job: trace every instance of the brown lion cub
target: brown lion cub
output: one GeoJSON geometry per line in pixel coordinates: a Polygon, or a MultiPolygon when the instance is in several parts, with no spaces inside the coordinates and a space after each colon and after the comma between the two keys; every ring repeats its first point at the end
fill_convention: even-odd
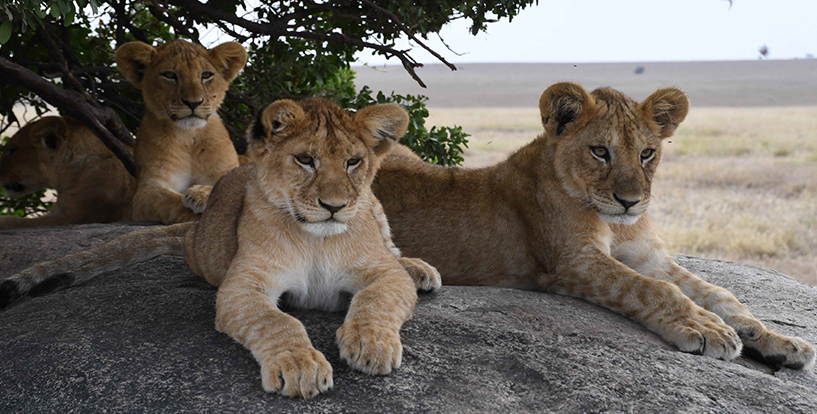
{"type": "Polygon", "coordinates": [[[729,291],[708,283],[683,268],[670,257],[652,227],[648,213],[652,180],[661,156],[661,145],[686,117],[690,105],[684,93],[674,88],[660,89],[640,104],[612,89],[602,88],[589,93],[575,83],[558,83],[543,92],[539,105],[545,133],[498,165],[476,170],[439,167],[401,156],[389,156],[380,170],[373,190],[384,206],[397,243],[407,255],[424,259],[439,269],[445,284],[502,286],[551,292],[580,297],[635,319],[681,350],[728,360],[738,357],[743,346],[756,350],[770,363],[796,369],[808,367],[815,362],[815,348],[802,339],[780,335],[763,325],[729,291]]]}
{"type": "Polygon", "coordinates": [[[321,352],[313,348],[301,322],[277,309],[281,299],[297,307],[332,310],[344,307],[343,293],[353,295],[346,318],[336,337],[341,357],[354,368],[370,374],[387,374],[401,365],[402,351],[399,330],[412,313],[417,297],[415,284],[398,259],[397,253],[388,248],[373,208],[377,201],[369,188],[382,159],[406,130],[409,116],[396,104],[373,105],[351,115],[327,100],[311,99],[297,103],[287,100],[274,102],[261,113],[250,131],[250,147],[256,163],[233,170],[217,183],[200,221],[129,233],[95,249],[34,266],[0,283],[0,307],[33,290],[44,292],[62,284],[86,280],[101,272],[163,254],[185,255],[189,268],[217,287],[216,327],[250,349],[261,366],[263,389],[289,396],[312,397],[333,387],[332,368],[321,352]]]}
{"type": "Polygon", "coordinates": [[[137,167],[138,186],[133,201],[133,220],[160,221],[167,224],[196,220],[205,206],[194,204],[183,204],[183,194],[192,187],[192,191],[209,193],[212,185],[227,172],[240,164],[228,133],[217,113],[230,83],[244,66],[247,59],[246,49],[236,42],[224,43],[210,50],[186,41],[174,40],[156,48],[141,42],[127,43],[116,50],[116,60],[118,68],[129,82],[142,91],[147,111],[137,131],[137,141],[134,154],[137,167]]]}
{"type": "Polygon", "coordinates": [[[24,218],[9,216],[0,216],[0,230],[16,228],[120,221],[131,220],[131,200],[136,187],[136,181],[111,151],[105,147],[94,133],[77,120],[67,117],[49,116],[25,125],[4,145],[0,165],[0,184],[9,196],[18,197],[47,188],[57,190],[58,200],[47,214],[33,218],[24,218]]]}

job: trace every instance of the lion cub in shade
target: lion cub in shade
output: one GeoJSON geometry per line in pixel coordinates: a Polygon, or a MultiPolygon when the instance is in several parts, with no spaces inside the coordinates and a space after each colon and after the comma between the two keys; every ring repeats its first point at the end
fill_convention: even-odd
{"type": "Polygon", "coordinates": [[[47,214],[33,218],[23,218],[11,216],[0,216],[0,230],[15,228],[122,221],[131,220],[131,200],[136,187],[136,179],[129,174],[120,161],[99,139],[93,132],[76,119],[67,117],[49,116],[25,125],[4,145],[0,165],[0,184],[9,196],[18,197],[47,188],[57,190],[58,200],[47,214]]]}
{"type": "Polygon", "coordinates": [[[498,165],[476,170],[437,167],[400,155],[386,159],[373,188],[388,216],[396,244],[408,255],[424,259],[439,269],[445,284],[502,286],[546,291],[581,297],[633,318],[681,350],[728,360],[738,357],[743,346],[757,351],[770,363],[796,369],[812,366],[816,349],[800,338],[783,336],[767,328],[727,290],[708,283],[678,265],[666,252],[650,221],[647,211],[653,177],[662,154],[661,142],[672,134],[688,113],[689,103],[683,92],[674,88],[659,89],[640,104],[612,89],[602,88],[589,93],[576,83],[558,83],[545,90],[539,102],[545,133],[498,165]]]}
{"type": "Polygon", "coordinates": [[[217,180],[227,172],[239,165],[239,160],[228,133],[217,113],[230,83],[244,66],[247,59],[246,50],[238,43],[224,43],[210,50],[187,41],[175,40],[155,48],[141,42],[127,43],[116,50],[116,60],[118,68],[130,83],[141,90],[146,107],[146,113],[138,129],[135,153],[138,180],[137,191],[133,198],[133,220],[160,221],[167,224],[196,220],[205,206],[192,203],[182,204],[185,191],[208,193],[217,180]]]}
{"type": "Polygon", "coordinates": [[[332,368],[321,352],[313,348],[301,322],[277,309],[281,299],[296,307],[335,310],[345,306],[344,294],[353,294],[346,318],[336,337],[341,357],[354,368],[370,374],[387,374],[400,365],[402,352],[399,330],[412,313],[417,297],[415,283],[384,239],[383,224],[376,219],[376,199],[369,188],[382,159],[407,129],[408,114],[395,103],[366,107],[351,115],[327,100],[311,99],[297,103],[286,100],[273,103],[262,112],[250,131],[250,149],[256,163],[233,170],[216,184],[200,221],[134,232],[99,247],[34,266],[0,283],[0,308],[30,291],[43,293],[62,284],[86,280],[102,272],[163,254],[185,255],[189,269],[217,287],[216,327],[250,349],[260,365],[263,388],[289,396],[311,397],[333,387],[332,368]]]}

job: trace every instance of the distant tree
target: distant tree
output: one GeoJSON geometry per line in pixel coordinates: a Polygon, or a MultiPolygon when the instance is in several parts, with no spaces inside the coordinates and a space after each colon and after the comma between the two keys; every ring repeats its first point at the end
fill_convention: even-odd
{"type": "Polygon", "coordinates": [[[19,123],[12,109],[23,104],[40,115],[51,105],[64,115],[76,117],[94,131],[134,174],[134,160],[123,144],[133,144],[133,134],[144,113],[140,93],[124,82],[113,66],[113,52],[117,46],[136,40],[152,44],[180,38],[209,46],[226,41],[239,41],[249,49],[249,64],[228,93],[221,114],[239,150],[243,151],[242,132],[256,111],[275,99],[324,96],[352,109],[376,102],[398,102],[409,110],[412,122],[404,142],[430,162],[458,165],[467,135],[459,128],[425,128],[427,113],[424,96],[385,94],[354,86],[354,72],[349,68],[357,51],[369,50],[400,62],[409,76],[425,87],[415,68],[423,66],[412,57],[412,49],[397,49],[394,41],[403,36],[453,70],[455,66],[426,44],[428,36],[438,34],[444,24],[457,19],[469,19],[471,34],[486,30],[488,23],[513,17],[536,0],[253,0],[50,0],[0,0],[0,134],[19,123]]]}

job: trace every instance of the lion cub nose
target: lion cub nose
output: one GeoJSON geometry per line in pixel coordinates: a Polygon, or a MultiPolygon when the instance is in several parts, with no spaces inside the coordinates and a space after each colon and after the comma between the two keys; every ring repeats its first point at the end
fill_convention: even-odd
{"type": "Polygon", "coordinates": [[[631,207],[637,204],[641,201],[641,198],[635,199],[620,198],[618,195],[614,193],[613,195],[614,199],[622,205],[625,209],[625,211],[631,207]]]}
{"type": "Polygon", "coordinates": [[[182,102],[186,105],[192,110],[194,110],[203,103],[203,99],[197,100],[199,101],[191,101],[183,99],[182,98],[182,102]]]}
{"type": "Polygon", "coordinates": [[[318,201],[319,205],[323,208],[327,210],[331,213],[334,214],[341,210],[342,209],[347,206],[348,203],[344,203],[339,205],[337,204],[326,203],[322,200],[319,197],[318,201]]]}

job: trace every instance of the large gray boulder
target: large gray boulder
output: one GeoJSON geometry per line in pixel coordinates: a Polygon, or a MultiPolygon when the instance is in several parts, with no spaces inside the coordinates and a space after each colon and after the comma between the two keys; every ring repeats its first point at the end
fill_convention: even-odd
{"type": "MultiPolygon", "coordinates": [[[[402,367],[389,376],[373,377],[352,370],[341,360],[333,338],[344,314],[294,310],[290,312],[304,322],[315,347],[324,353],[334,368],[334,391],[305,402],[263,392],[259,369],[249,351],[214,329],[215,289],[193,275],[180,258],[163,257],[102,276],[89,283],[40,297],[24,299],[0,313],[0,413],[79,412],[296,412],[300,413],[361,412],[610,412],[817,413],[817,376],[815,372],[779,371],[746,359],[728,362],[682,353],[630,320],[581,300],[556,295],[495,288],[445,287],[437,293],[422,295],[412,320],[403,329],[404,358],[402,367]]],[[[817,290],[766,268],[681,256],[678,261],[697,274],[734,292],[762,321],[775,330],[817,343],[817,290]]],[[[95,246],[120,234],[140,228],[138,224],[95,225],[33,229],[0,232],[0,277],[7,276],[37,262],[95,246]]]]}

